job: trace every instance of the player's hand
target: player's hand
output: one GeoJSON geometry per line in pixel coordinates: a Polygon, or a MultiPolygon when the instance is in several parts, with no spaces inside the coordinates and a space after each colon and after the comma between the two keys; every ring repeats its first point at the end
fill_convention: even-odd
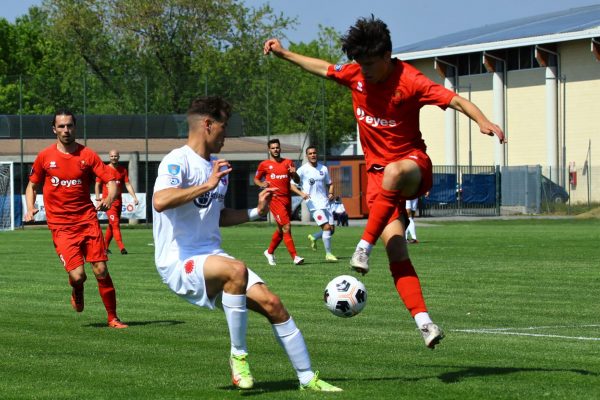
{"type": "Polygon", "coordinates": [[[505,136],[505,135],[501,128],[497,125],[488,121],[487,121],[481,125],[480,126],[480,132],[489,136],[493,136],[495,135],[498,137],[500,144],[507,143],[505,136]]]}
{"type": "Polygon", "coordinates": [[[210,184],[211,188],[215,188],[218,184],[221,179],[222,178],[227,175],[232,171],[232,167],[228,161],[224,159],[213,160],[213,167],[211,175],[208,180],[209,185],[210,184]]]}
{"type": "Polygon", "coordinates": [[[265,181],[261,184],[261,188],[264,189],[269,187],[270,185],[270,183],[266,181],[265,181]]]}
{"type": "Polygon", "coordinates": [[[280,57],[285,50],[278,39],[275,38],[271,38],[264,43],[263,51],[264,55],[269,55],[267,54],[272,53],[279,57],[280,57]]]}
{"type": "Polygon", "coordinates": [[[273,193],[279,189],[277,188],[266,188],[260,192],[259,191],[257,208],[259,215],[264,216],[268,213],[268,209],[273,193]]]}
{"type": "Polygon", "coordinates": [[[296,167],[292,165],[293,166],[289,166],[288,168],[288,172],[291,174],[297,173],[296,172],[296,167]]]}
{"type": "Polygon", "coordinates": [[[105,198],[100,201],[99,202],[96,207],[96,211],[107,211],[112,203],[112,199],[105,198]]]}
{"type": "Polygon", "coordinates": [[[24,217],[24,222],[30,222],[34,220],[34,216],[39,212],[39,209],[35,208],[31,208],[33,209],[28,209],[24,217]]]}
{"type": "Polygon", "coordinates": [[[310,195],[306,193],[303,192],[301,196],[303,200],[308,200],[310,199],[310,195]]]}
{"type": "Polygon", "coordinates": [[[136,198],[134,201],[134,205],[137,206],[139,205],[139,200],[136,198]]]}

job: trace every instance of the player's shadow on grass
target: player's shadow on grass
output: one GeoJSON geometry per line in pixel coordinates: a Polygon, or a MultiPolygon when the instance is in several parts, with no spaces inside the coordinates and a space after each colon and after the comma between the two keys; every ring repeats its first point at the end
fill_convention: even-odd
{"type": "MultiPolygon", "coordinates": [[[[167,326],[183,324],[185,323],[184,321],[170,320],[153,320],[151,321],[125,321],[129,327],[139,326],[154,325],[165,325],[167,326]]],[[[93,323],[91,324],[85,325],[86,327],[101,328],[108,328],[107,324],[103,323],[93,323]]]]}
{"type": "Polygon", "coordinates": [[[469,378],[474,378],[497,375],[506,375],[514,373],[527,372],[571,372],[575,374],[584,375],[598,376],[598,373],[580,369],[570,369],[534,368],[502,367],[491,367],[473,366],[471,367],[463,368],[457,371],[443,373],[437,376],[443,383],[456,383],[469,378]]]}
{"type": "Polygon", "coordinates": [[[255,382],[253,389],[247,390],[240,390],[236,388],[231,385],[227,386],[221,386],[219,389],[226,391],[237,392],[244,396],[252,396],[261,395],[267,393],[297,391],[299,390],[298,381],[286,380],[285,381],[255,382]]]}

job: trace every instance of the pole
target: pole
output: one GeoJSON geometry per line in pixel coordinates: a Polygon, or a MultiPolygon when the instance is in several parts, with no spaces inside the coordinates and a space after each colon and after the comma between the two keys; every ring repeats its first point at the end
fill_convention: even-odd
{"type": "MultiPolygon", "coordinates": [[[[149,176],[148,171],[149,167],[149,163],[148,132],[148,79],[146,74],[144,81],[145,101],[145,116],[144,127],[145,149],[145,181],[146,203],[147,205],[152,203],[148,203],[149,184],[148,183],[149,176]]],[[[145,224],[148,228],[148,205],[146,208],[146,222],[145,224]]]]}
{"type": "Polygon", "coordinates": [[[19,75],[19,126],[20,148],[20,193],[23,193],[24,187],[24,149],[23,128],[23,123],[22,116],[23,112],[22,107],[23,100],[22,89],[22,75],[19,75]]]}

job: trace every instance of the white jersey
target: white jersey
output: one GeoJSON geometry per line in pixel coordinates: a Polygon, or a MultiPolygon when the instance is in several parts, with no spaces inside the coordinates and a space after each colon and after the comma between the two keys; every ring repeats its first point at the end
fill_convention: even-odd
{"type": "Polygon", "coordinates": [[[303,192],[309,194],[310,198],[306,203],[309,211],[312,211],[322,209],[329,209],[328,187],[332,182],[327,167],[319,163],[314,168],[309,162],[303,165],[296,171],[300,178],[300,187],[303,192]]]}
{"type": "MultiPolygon", "coordinates": [[[[228,177],[224,176],[216,188],[208,192],[188,203],[159,213],[153,207],[153,232],[155,247],[155,262],[160,274],[164,277],[169,276],[172,270],[178,262],[195,255],[208,254],[215,254],[221,251],[221,239],[219,227],[219,221],[221,212],[224,207],[224,200],[227,189],[228,177]]],[[[213,161],[203,159],[187,145],[172,151],[164,157],[159,166],[158,173],[154,188],[154,193],[167,188],[186,188],[205,184],[212,173],[213,161]]]]}

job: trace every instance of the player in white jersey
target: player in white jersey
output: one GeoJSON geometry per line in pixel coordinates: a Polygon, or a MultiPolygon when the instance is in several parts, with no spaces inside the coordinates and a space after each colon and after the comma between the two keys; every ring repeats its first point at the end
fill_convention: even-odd
{"type": "Polygon", "coordinates": [[[318,239],[322,239],[326,254],[325,259],[328,261],[338,261],[337,257],[332,254],[331,249],[331,239],[334,232],[333,216],[330,210],[330,203],[334,197],[333,193],[334,188],[327,167],[318,162],[318,154],[316,146],[310,146],[305,150],[308,162],[300,167],[296,172],[300,178],[300,190],[295,189],[292,184],[292,189],[304,199],[309,210],[314,220],[322,229],[316,233],[307,235],[312,249],[316,251],[316,244],[318,239]]]}
{"type": "Polygon", "coordinates": [[[255,383],[249,368],[246,340],[248,309],[258,312],[268,319],[277,340],[287,354],[298,376],[301,390],[328,391],[342,390],[321,380],[311,367],[310,358],[302,334],[277,295],[271,292],[262,279],[242,262],[225,253],[221,246],[220,226],[236,225],[266,215],[274,188],[266,188],[259,194],[257,207],[249,210],[237,210],[225,208],[224,202],[231,166],[225,159],[212,159],[211,154],[219,152],[224,144],[227,123],[231,113],[231,105],[219,97],[202,97],[193,101],[187,113],[187,120],[189,128],[187,144],[169,153],[160,164],[154,189],[153,204],[153,232],[155,244],[155,260],[158,272],[170,289],[182,298],[195,305],[212,309],[218,307],[223,309],[228,324],[231,347],[229,359],[233,384],[241,389],[251,389],[255,383]]]}
{"type": "Polygon", "coordinates": [[[419,198],[414,198],[416,199],[406,200],[406,210],[408,214],[409,223],[406,229],[405,237],[408,243],[416,244],[419,243],[417,238],[415,221],[416,211],[418,208],[418,204],[419,198]]]}

